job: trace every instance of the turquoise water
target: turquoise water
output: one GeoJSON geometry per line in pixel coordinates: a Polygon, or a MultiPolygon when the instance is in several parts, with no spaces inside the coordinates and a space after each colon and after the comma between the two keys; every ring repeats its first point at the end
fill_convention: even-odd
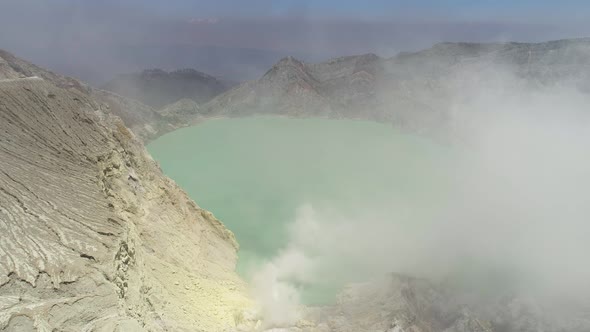
{"type": "Polygon", "coordinates": [[[178,183],[202,207],[211,211],[234,232],[240,244],[238,271],[244,275],[259,262],[276,254],[287,242],[286,225],[294,219],[297,208],[304,204],[311,204],[314,208],[337,210],[343,214],[354,215],[368,209],[378,211],[382,214],[394,213],[392,202],[405,202],[409,211],[417,211],[424,217],[444,198],[445,158],[450,150],[426,138],[400,132],[389,125],[352,120],[297,119],[255,117],[251,118],[211,120],[193,127],[181,129],[163,136],[148,145],[148,149],[155,159],[159,161],[164,172],[178,183]]]}

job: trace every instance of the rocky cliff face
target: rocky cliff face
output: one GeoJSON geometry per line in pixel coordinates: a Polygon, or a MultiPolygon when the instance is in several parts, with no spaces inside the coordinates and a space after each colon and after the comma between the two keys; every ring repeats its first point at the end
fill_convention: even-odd
{"type": "Polygon", "coordinates": [[[243,283],[234,273],[237,245],[233,236],[212,214],[200,208],[172,181],[164,176],[140,143],[118,117],[110,115],[105,104],[95,100],[82,89],[63,89],[42,78],[22,78],[21,74],[2,63],[0,90],[0,330],[5,331],[136,331],[222,331],[234,328],[236,319],[249,304],[243,283]]]}

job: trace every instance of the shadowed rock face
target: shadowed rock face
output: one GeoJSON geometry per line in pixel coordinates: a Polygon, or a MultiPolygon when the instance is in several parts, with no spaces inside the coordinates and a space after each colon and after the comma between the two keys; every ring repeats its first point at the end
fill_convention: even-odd
{"type": "Polygon", "coordinates": [[[156,330],[221,331],[234,327],[236,314],[251,304],[244,295],[244,285],[234,272],[237,246],[233,234],[208,212],[201,209],[169,179],[164,176],[140,143],[119,119],[108,114],[104,105],[77,89],[63,89],[42,78],[13,78],[18,75],[3,67],[0,92],[0,331],[54,330],[75,331],[113,330],[128,331],[156,330]]]}
{"type": "Polygon", "coordinates": [[[184,98],[189,98],[199,103],[203,103],[208,101],[217,95],[227,90],[233,84],[224,82],[214,77],[197,71],[193,69],[186,69],[169,72],[158,69],[151,70],[146,70],[140,73],[121,75],[104,85],[103,89],[137,100],[145,104],[158,109],[184,98]]]}

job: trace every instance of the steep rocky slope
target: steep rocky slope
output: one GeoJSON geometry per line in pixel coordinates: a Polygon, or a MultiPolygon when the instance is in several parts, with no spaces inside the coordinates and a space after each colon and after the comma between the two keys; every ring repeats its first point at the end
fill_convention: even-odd
{"type": "Polygon", "coordinates": [[[189,98],[199,103],[203,103],[208,101],[217,95],[225,91],[233,84],[222,81],[214,77],[192,69],[185,69],[168,72],[158,69],[146,70],[139,73],[120,75],[103,86],[102,88],[139,101],[154,108],[161,108],[168,104],[172,103],[184,98],[189,98]]]}
{"type": "Polygon", "coordinates": [[[475,43],[443,43],[426,50],[414,53],[403,53],[387,60],[371,54],[338,58],[319,64],[307,64],[292,58],[284,58],[258,80],[245,83],[217,97],[203,107],[203,112],[210,115],[239,116],[260,113],[295,116],[319,116],[357,118],[388,122],[414,130],[423,131],[437,130],[444,126],[451,115],[453,96],[457,94],[453,84],[460,83],[469,84],[469,80],[484,80],[499,72],[507,72],[525,80],[533,87],[561,84],[572,84],[586,92],[590,92],[590,39],[575,39],[534,44],[522,43],[479,44],[475,43]]]}
{"type": "Polygon", "coordinates": [[[211,213],[201,209],[172,181],[164,176],[140,143],[118,118],[111,116],[103,105],[77,89],[63,89],[42,78],[13,78],[19,75],[4,66],[0,88],[0,331],[144,331],[223,331],[234,327],[236,318],[250,305],[242,282],[234,273],[237,245],[233,236],[211,213]]]}

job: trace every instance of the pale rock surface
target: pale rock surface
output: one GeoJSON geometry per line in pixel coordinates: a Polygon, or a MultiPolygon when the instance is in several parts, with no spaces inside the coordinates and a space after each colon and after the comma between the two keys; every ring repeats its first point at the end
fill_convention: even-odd
{"type": "Polygon", "coordinates": [[[0,85],[0,331],[222,331],[235,329],[237,317],[252,305],[246,294],[245,284],[234,273],[237,245],[233,235],[211,213],[200,208],[171,180],[164,176],[141,144],[119,119],[108,114],[103,105],[77,89],[62,89],[42,78],[20,79],[4,66],[0,85]]]}

